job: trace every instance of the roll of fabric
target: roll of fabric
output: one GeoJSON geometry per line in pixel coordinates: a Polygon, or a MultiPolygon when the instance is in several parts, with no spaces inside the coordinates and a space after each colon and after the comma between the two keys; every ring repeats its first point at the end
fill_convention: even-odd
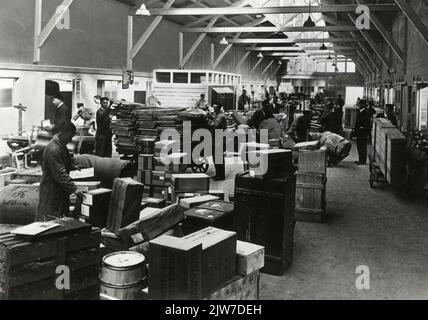
{"type": "Polygon", "coordinates": [[[89,168],[94,167],[94,176],[93,180],[101,181],[102,187],[111,189],[115,178],[125,177],[132,176],[132,166],[130,161],[120,160],[121,159],[103,158],[92,155],[83,155],[76,155],[74,159],[74,165],[89,168]]]}
{"type": "Polygon", "coordinates": [[[0,189],[0,224],[26,225],[34,222],[35,220],[39,197],[39,186],[27,185],[10,185],[0,189]]]}

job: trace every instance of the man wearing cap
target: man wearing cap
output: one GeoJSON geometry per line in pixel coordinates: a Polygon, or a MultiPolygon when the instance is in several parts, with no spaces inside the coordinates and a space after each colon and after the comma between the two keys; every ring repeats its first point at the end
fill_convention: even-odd
{"type": "Polygon", "coordinates": [[[53,102],[52,102],[56,109],[55,116],[54,125],[55,125],[53,129],[52,128],[52,133],[55,134],[59,132],[59,128],[64,124],[67,123],[71,123],[72,115],[70,108],[64,103],[64,98],[59,94],[58,94],[54,96],[53,102]]]}
{"type": "Polygon", "coordinates": [[[74,194],[79,198],[83,198],[83,192],[78,190],[69,175],[70,172],[73,168],[71,158],[66,145],[71,142],[76,132],[76,127],[70,122],[65,122],[58,130],[58,132],[48,144],[43,154],[42,169],[43,172],[39,190],[39,201],[36,218],[36,221],[45,221],[69,215],[70,195],[74,194]]]}

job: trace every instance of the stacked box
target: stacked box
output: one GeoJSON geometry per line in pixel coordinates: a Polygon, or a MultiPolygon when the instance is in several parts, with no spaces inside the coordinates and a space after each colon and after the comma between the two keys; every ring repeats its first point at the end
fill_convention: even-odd
{"type": "Polygon", "coordinates": [[[262,179],[282,178],[288,176],[294,172],[293,159],[293,152],[290,150],[286,150],[272,149],[270,150],[263,150],[250,152],[249,159],[250,175],[262,179]],[[259,163],[250,163],[257,159],[258,157],[259,163]]]}
{"type": "Polygon", "coordinates": [[[154,170],[154,154],[140,154],[138,160],[138,170],[154,170]]]}
{"type": "Polygon", "coordinates": [[[149,242],[149,259],[150,263],[149,274],[149,293],[150,299],[159,300],[200,300],[202,297],[202,243],[193,241],[186,239],[173,237],[165,235],[149,242]]]}
{"type": "Polygon", "coordinates": [[[318,150],[299,150],[299,154],[298,171],[301,173],[314,173],[319,174],[326,175],[327,171],[327,164],[326,151],[322,149],[318,150]]]}
{"type": "Polygon", "coordinates": [[[212,201],[219,200],[219,198],[215,196],[209,195],[201,195],[203,196],[198,196],[194,197],[186,198],[180,200],[180,204],[183,208],[188,209],[195,207],[202,204],[206,202],[212,201]]]}
{"type": "Polygon", "coordinates": [[[204,229],[183,237],[183,239],[188,240],[196,244],[202,244],[202,294],[205,296],[219,286],[232,279],[236,274],[236,250],[237,236],[235,232],[227,231],[218,229],[211,227],[209,227],[204,229]]]}
{"type": "Polygon", "coordinates": [[[53,220],[62,226],[48,231],[50,235],[29,241],[22,237],[7,233],[0,234],[0,299],[19,300],[35,299],[40,300],[85,299],[97,299],[99,284],[98,270],[100,266],[99,248],[100,244],[100,230],[96,229],[72,219],[53,220]],[[58,290],[55,285],[58,276],[56,272],[57,266],[69,266],[70,274],[70,290],[58,290]]]}
{"type": "Polygon", "coordinates": [[[389,183],[394,186],[403,184],[406,179],[405,173],[406,171],[406,162],[405,158],[406,154],[406,144],[407,142],[405,137],[396,127],[392,125],[390,121],[386,119],[375,119],[373,129],[374,159],[389,183]]]}
{"type": "Polygon", "coordinates": [[[135,109],[141,108],[141,105],[126,102],[122,102],[115,107],[115,111],[116,119],[112,120],[111,124],[112,130],[115,136],[114,141],[116,147],[116,151],[120,154],[127,155],[133,155],[137,153],[136,140],[135,141],[136,130],[135,121],[136,121],[135,117],[133,113],[135,109]]]}
{"type": "Polygon", "coordinates": [[[111,231],[117,233],[121,227],[122,228],[138,220],[143,196],[144,189],[142,184],[130,178],[118,178],[114,180],[113,187],[107,221],[107,228],[111,231]]]}
{"type": "Polygon", "coordinates": [[[203,195],[208,194],[210,185],[210,178],[208,175],[200,173],[195,173],[193,174],[173,174],[171,183],[172,193],[172,201],[176,201],[179,196],[186,193],[194,193],[203,195]]]}
{"type": "Polygon", "coordinates": [[[93,190],[87,193],[84,198],[81,206],[81,210],[79,218],[80,221],[91,224],[93,226],[97,227],[102,228],[106,227],[107,218],[111,196],[112,190],[103,188],[99,189],[93,190]]]}
{"type": "Polygon", "coordinates": [[[178,142],[173,140],[162,140],[155,143],[155,156],[158,157],[164,157],[171,154],[175,151],[179,151],[180,150],[175,148],[179,148],[178,142]]]}
{"type": "Polygon", "coordinates": [[[241,241],[237,241],[237,272],[239,275],[246,276],[258,271],[264,267],[264,254],[265,250],[263,246],[256,245],[254,244],[241,241]]]}
{"type": "Polygon", "coordinates": [[[142,208],[161,208],[165,207],[166,203],[166,199],[162,199],[149,197],[146,197],[142,199],[142,208]]]}
{"type": "Polygon", "coordinates": [[[234,225],[237,232],[239,240],[253,243],[259,245],[264,246],[266,251],[264,272],[278,275],[282,275],[291,264],[292,260],[294,227],[295,223],[294,218],[295,210],[296,178],[293,174],[287,178],[265,180],[252,177],[247,173],[241,173],[236,176],[235,180],[234,203],[234,225]]]}
{"type": "Polygon", "coordinates": [[[296,202],[295,219],[296,221],[311,222],[322,222],[326,212],[326,184],[327,180],[325,174],[309,173],[299,173],[296,176],[296,202]]]}
{"type": "Polygon", "coordinates": [[[182,222],[182,230],[186,235],[208,227],[213,227],[224,230],[233,231],[234,229],[234,215],[233,217],[234,207],[233,203],[218,200],[216,201],[210,201],[193,208],[185,212],[186,219],[182,222]]]}

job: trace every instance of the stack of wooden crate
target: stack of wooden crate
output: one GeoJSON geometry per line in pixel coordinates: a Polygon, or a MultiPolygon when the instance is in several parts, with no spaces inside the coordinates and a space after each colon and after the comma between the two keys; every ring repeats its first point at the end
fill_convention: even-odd
{"type": "Polygon", "coordinates": [[[296,206],[295,217],[296,221],[311,222],[322,222],[326,212],[326,184],[327,180],[326,175],[327,171],[326,162],[326,151],[323,149],[314,151],[304,150],[299,150],[299,166],[296,181],[296,206]]]}
{"type": "Polygon", "coordinates": [[[372,132],[373,138],[372,142],[374,151],[374,159],[384,175],[386,179],[391,185],[396,186],[403,184],[406,178],[406,149],[407,141],[405,137],[389,120],[380,118],[381,119],[375,119],[372,132]]]}
{"type": "Polygon", "coordinates": [[[0,299],[17,300],[35,299],[41,300],[83,299],[98,299],[99,283],[99,273],[100,259],[99,255],[100,239],[100,229],[93,229],[90,225],[71,219],[53,220],[61,226],[45,232],[43,238],[37,239],[29,239],[6,232],[0,233],[0,299]],[[67,284],[69,280],[70,287],[65,289],[57,284],[67,284]]]}

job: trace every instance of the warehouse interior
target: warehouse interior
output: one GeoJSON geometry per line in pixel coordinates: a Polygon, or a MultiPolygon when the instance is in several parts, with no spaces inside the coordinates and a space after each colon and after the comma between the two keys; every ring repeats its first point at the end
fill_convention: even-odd
{"type": "Polygon", "coordinates": [[[16,0],[2,1],[0,9],[0,163],[0,300],[344,300],[428,300],[428,93],[428,0],[16,0]],[[72,274],[68,286],[58,287],[56,282],[62,266],[72,274]]]}

